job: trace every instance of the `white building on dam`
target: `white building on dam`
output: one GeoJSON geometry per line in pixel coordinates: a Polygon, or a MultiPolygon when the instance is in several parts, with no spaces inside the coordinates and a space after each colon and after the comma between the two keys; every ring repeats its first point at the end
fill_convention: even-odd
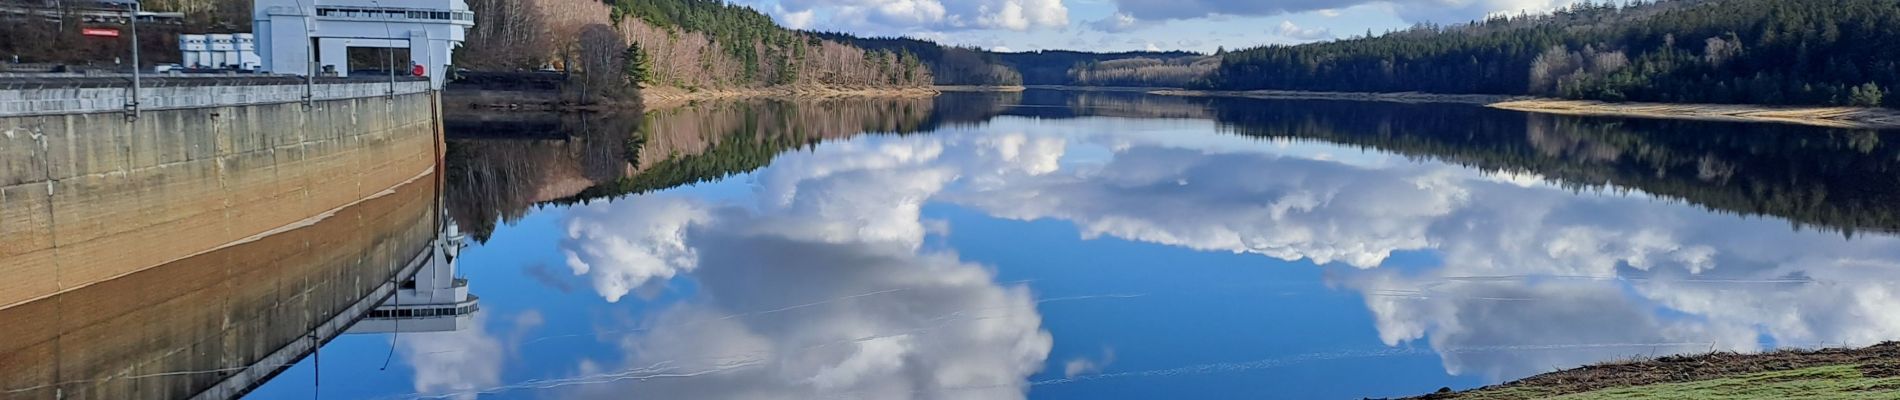
{"type": "Polygon", "coordinates": [[[474,25],[474,15],[463,0],[255,0],[254,30],[264,72],[297,75],[311,74],[349,76],[348,48],[407,48],[411,61],[402,70],[419,67],[437,89],[441,87],[449,69],[453,50],[464,41],[466,29],[474,25]]]}

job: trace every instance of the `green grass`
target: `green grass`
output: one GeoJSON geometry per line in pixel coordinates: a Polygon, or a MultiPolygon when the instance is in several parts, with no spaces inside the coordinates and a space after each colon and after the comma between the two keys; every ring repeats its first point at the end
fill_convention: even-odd
{"type": "Polygon", "coordinates": [[[1832,365],[1792,370],[1761,373],[1690,382],[1654,384],[1641,386],[1609,388],[1587,392],[1550,397],[1549,391],[1523,387],[1487,390],[1465,394],[1461,399],[1485,400],[1546,398],[1560,400],[1683,399],[1900,399],[1900,377],[1870,378],[1863,375],[1855,365],[1832,365]]]}

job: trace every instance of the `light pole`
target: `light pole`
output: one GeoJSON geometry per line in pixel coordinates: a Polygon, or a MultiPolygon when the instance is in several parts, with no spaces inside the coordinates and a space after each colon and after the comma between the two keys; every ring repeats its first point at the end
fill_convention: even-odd
{"type": "MultiPolygon", "coordinates": [[[[314,79],[318,71],[318,61],[316,57],[316,45],[313,41],[313,20],[314,8],[305,8],[302,0],[298,0],[297,5],[303,21],[303,28],[305,35],[304,41],[306,54],[305,92],[303,96],[303,108],[308,111],[314,108],[314,79]]],[[[272,34],[268,32],[264,34],[272,34]]]]}
{"type": "Polygon", "coordinates": [[[385,47],[385,65],[388,70],[389,85],[386,95],[387,99],[393,101],[396,85],[396,74],[393,55],[393,46],[394,38],[388,22],[390,14],[389,9],[385,9],[381,6],[379,1],[373,1],[370,2],[378,8],[379,17],[385,30],[385,46],[392,46],[390,47],[385,47]]]}
{"type": "Polygon", "coordinates": [[[136,120],[140,115],[141,68],[139,43],[137,29],[137,21],[142,8],[139,0],[110,0],[109,3],[121,4],[126,6],[129,11],[129,16],[132,70],[132,80],[131,93],[124,106],[128,110],[127,119],[136,120]]]}
{"type": "Polygon", "coordinates": [[[137,0],[132,0],[132,13],[130,25],[130,36],[132,51],[133,79],[133,93],[130,103],[132,110],[132,118],[137,119],[140,115],[140,93],[142,85],[141,79],[142,73],[142,64],[140,58],[140,45],[138,37],[138,30],[137,21],[142,10],[141,3],[137,0]]]}

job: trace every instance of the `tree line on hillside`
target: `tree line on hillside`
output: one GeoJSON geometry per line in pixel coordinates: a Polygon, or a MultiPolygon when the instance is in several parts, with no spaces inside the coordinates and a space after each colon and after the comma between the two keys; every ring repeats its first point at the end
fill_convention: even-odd
{"type": "Polygon", "coordinates": [[[1196,56],[1171,58],[1153,58],[1141,57],[1094,62],[1073,67],[1069,71],[1070,84],[1082,86],[1163,87],[1185,87],[1203,79],[1219,67],[1221,58],[1214,56],[1202,57],[1196,56]]]}
{"type": "Polygon", "coordinates": [[[938,85],[976,85],[999,86],[1032,85],[1125,86],[1156,86],[1181,87],[1199,80],[1212,72],[1218,59],[1201,54],[1182,51],[1142,51],[1107,53],[1058,50],[1022,52],[995,52],[974,47],[953,46],[915,38],[863,37],[837,32],[815,32],[819,37],[867,48],[914,54],[932,69],[938,85]]]}
{"type": "Polygon", "coordinates": [[[1022,76],[1012,68],[999,63],[994,55],[979,48],[942,45],[931,41],[904,37],[862,37],[840,32],[812,32],[812,34],[824,39],[850,44],[858,47],[910,54],[923,61],[931,69],[936,85],[978,85],[1009,86],[1022,84],[1022,76]]]}
{"type": "Polygon", "coordinates": [[[1888,91],[1900,86],[1900,2],[1885,0],[1691,0],[1657,1],[1638,0],[1623,4],[1579,4],[1544,15],[1497,16],[1472,23],[1444,26],[1428,24],[1382,35],[1303,45],[1262,47],[1227,53],[1217,71],[1198,86],[1215,89],[1242,90],[1266,89],[1323,91],[1524,94],[1616,101],[1855,105],[1868,106],[1900,104],[1888,91]]]}
{"type": "MultiPolygon", "coordinates": [[[[1022,74],[1024,83],[1028,85],[1085,85],[1073,79],[1072,71],[1086,67],[1091,64],[1115,60],[1141,58],[1169,60],[1204,56],[1203,54],[1181,51],[1139,51],[1104,53],[1062,50],[1042,50],[1038,51],[995,53],[999,59],[1022,74]]],[[[1129,86],[1165,86],[1153,84],[1135,84],[1129,86]]]]}
{"type": "Polygon", "coordinates": [[[932,72],[915,57],[904,53],[864,49],[781,28],[770,17],[750,8],[715,0],[472,0],[468,3],[479,19],[456,63],[478,69],[527,69],[545,66],[575,74],[577,83],[589,98],[625,96],[640,85],[673,87],[688,90],[766,87],[784,85],[814,85],[856,87],[899,87],[929,85],[932,72]]]}

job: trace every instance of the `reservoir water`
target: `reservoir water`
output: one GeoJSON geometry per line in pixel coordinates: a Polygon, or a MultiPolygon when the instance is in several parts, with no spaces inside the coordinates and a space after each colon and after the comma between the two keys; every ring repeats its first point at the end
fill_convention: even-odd
{"type": "Polygon", "coordinates": [[[561,116],[450,110],[442,183],[443,212],[464,237],[452,276],[480,305],[441,315],[383,315],[377,332],[341,336],[248,394],[253,398],[983,398],[1352,398],[1416,395],[1443,387],[1470,388],[1593,363],[1666,354],[1867,345],[1900,338],[1900,334],[1900,133],[1779,125],[1532,115],[1465,105],[1181,98],[1124,93],[1033,91],[1008,94],[950,94],[928,99],[712,102],[636,115],[561,116]]]}

